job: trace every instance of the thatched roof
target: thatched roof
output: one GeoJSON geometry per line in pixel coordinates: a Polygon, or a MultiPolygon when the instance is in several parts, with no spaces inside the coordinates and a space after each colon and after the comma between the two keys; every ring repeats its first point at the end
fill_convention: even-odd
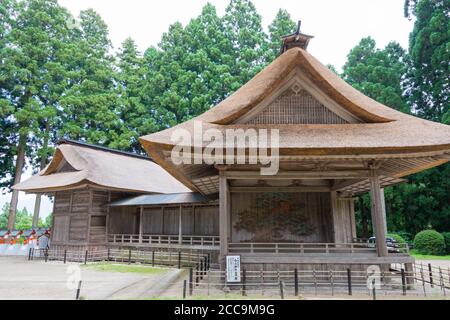
{"type": "Polygon", "coordinates": [[[193,133],[193,121],[202,121],[204,131],[211,128],[222,131],[235,128],[252,128],[267,127],[280,130],[280,153],[304,155],[351,155],[359,153],[409,152],[417,152],[450,149],[450,126],[424,120],[398,111],[381,104],[359,92],[340,78],[303,49],[294,48],[287,51],[235,93],[208,111],[196,118],[169,129],[142,137],[140,142],[153,158],[152,149],[159,148],[170,150],[174,144],[171,140],[172,133],[178,129],[185,129],[193,133]],[[296,68],[309,79],[327,96],[362,122],[354,124],[270,125],[236,124],[237,120],[249,112],[278,89],[287,76],[296,68]]]}
{"type": "Polygon", "coordinates": [[[136,155],[91,145],[64,141],[57,148],[49,165],[37,175],[14,186],[13,189],[35,193],[42,193],[73,189],[90,186],[111,190],[142,193],[176,193],[189,192],[188,189],[163,169],[148,158],[136,155]]]}
{"type": "MultiPolygon", "coordinates": [[[[191,120],[169,129],[142,137],[140,141],[147,153],[158,163],[192,190],[202,190],[197,181],[207,180],[195,171],[193,166],[175,166],[171,161],[169,156],[175,144],[171,139],[173,134],[179,129],[186,130],[194,137],[194,122],[201,122],[203,131],[214,129],[220,131],[225,136],[226,129],[255,129],[266,128],[279,130],[280,138],[279,156],[284,157],[310,159],[337,158],[345,159],[356,158],[370,159],[375,158],[406,158],[397,162],[393,159],[389,164],[389,175],[398,178],[436,166],[448,161],[450,152],[450,126],[421,119],[390,108],[366,96],[348,84],[302,48],[294,47],[281,54],[277,59],[232,95],[205,113],[191,120]],[[269,105],[291,80],[300,81],[300,85],[308,86],[315,95],[316,100],[323,99],[322,105],[329,109],[339,111],[338,115],[343,115],[351,119],[338,124],[319,123],[315,124],[255,124],[249,119],[269,105]],[[428,156],[428,159],[415,161],[407,159],[428,156]]],[[[189,144],[185,147],[207,147],[210,141],[203,141],[201,146],[189,144]]]]}

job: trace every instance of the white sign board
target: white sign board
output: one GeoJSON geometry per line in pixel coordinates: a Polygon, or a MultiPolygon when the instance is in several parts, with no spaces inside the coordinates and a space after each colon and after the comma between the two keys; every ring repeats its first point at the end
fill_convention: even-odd
{"type": "Polygon", "coordinates": [[[239,256],[226,256],[226,268],[227,282],[232,283],[237,283],[241,282],[241,257],[239,256]]]}

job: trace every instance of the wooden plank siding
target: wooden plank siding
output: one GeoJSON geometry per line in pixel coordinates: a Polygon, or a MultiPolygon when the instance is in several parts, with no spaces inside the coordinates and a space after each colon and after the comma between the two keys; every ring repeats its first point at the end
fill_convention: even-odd
{"type": "MultiPolygon", "coordinates": [[[[96,247],[107,246],[107,234],[133,234],[154,235],[165,235],[178,236],[180,219],[179,212],[179,206],[173,205],[165,207],[157,206],[142,207],[142,216],[140,207],[108,207],[106,203],[128,196],[115,192],[87,189],[83,190],[56,192],[54,206],[54,225],[52,237],[52,245],[60,245],[87,247],[96,247]]],[[[285,231],[282,239],[274,239],[271,231],[267,235],[266,242],[280,242],[329,243],[350,243],[355,236],[355,228],[354,207],[352,199],[339,198],[335,192],[297,192],[294,197],[294,202],[298,202],[300,210],[314,228],[314,232],[308,235],[300,236],[285,231]]],[[[183,236],[219,236],[219,205],[183,205],[181,214],[182,232],[183,236]]],[[[255,205],[260,192],[247,193],[230,193],[230,202],[229,241],[234,243],[254,241],[254,235],[244,230],[237,230],[235,226],[239,218],[239,212],[255,205]]]]}
{"type": "Polygon", "coordinates": [[[119,199],[124,197],[124,193],[113,192],[87,188],[78,190],[56,192],[54,199],[54,210],[53,215],[54,219],[51,245],[60,247],[66,246],[82,248],[87,247],[99,247],[106,246],[107,238],[107,223],[108,207],[105,205],[112,199],[119,199]]]}
{"type": "Polygon", "coordinates": [[[343,198],[339,198],[336,192],[332,192],[331,194],[333,213],[334,238],[334,242],[339,243],[349,243],[353,241],[356,237],[356,226],[355,222],[354,201],[353,199],[343,198]]]}
{"type": "MultiPolygon", "coordinates": [[[[218,205],[204,206],[190,206],[182,206],[182,234],[191,236],[194,235],[215,236],[219,234],[218,205]]],[[[179,233],[179,206],[171,206],[169,207],[143,207],[142,218],[142,233],[145,235],[172,235],[177,236],[179,233]]],[[[112,207],[110,211],[108,227],[110,234],[139,234],[139,226],[135,225],[136,218],[140,213],[140,207],[112,207]]]]}

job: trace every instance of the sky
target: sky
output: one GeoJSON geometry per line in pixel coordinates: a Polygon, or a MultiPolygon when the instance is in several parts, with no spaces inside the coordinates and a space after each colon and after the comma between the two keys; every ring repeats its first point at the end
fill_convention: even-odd
{"type": "MultiPolygon", "coordinates": [[[[263,19],[263,25],[265,30],[274,18],[279,8],[286,9],[291,15],[294,20],[302,20],[302,32],[316,36],[310,43],[308,51],[325,64],[333,64],[339,71],[346,60],[347,53],[364,37],[370,36],[375,39],[379,47],[383,47],[391,41],[398,41],[404,48],[408,48],[409,35],[414,23],[403,17],[403,8],[404,0],[281,0],[274,1],[264,0],[252,0],[263,19]]],[[[152,46],[156,46],[159,42],[163,33],[167,31],[171,24],[178,21],[185,25],[193,18],[199,15],[203,6],[208,2],[216,6],[219,16],[223,15],[230,0],[167,0],[161,1],[135,0],[59,0],[60,4],[68,9],[76,18],[81,10],[91,8],[98,12],[109,27],[110,36],[115,50],[119,49],[122,42],[128,37],[134,38],[141,52],[152,46]]],[[[19,197],[19,208],[26,207],[29,212],[33,212],[35,196],[21,193],[19,197]]],[[[48,199],[44,199],[41,208],[41,216],[46,217],[52,210],[52,205],[48,199]]],[[[0,196],[0,207],[10,200],[10,194],[0,196]]],[[[29,178],[31,173],[27,171],[23,178],[29,178]]]]}

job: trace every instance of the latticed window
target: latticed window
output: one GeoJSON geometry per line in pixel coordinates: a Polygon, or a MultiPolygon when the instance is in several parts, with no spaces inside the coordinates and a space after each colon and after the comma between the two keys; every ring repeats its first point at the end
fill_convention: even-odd
{"type": "Polygon", "coordinates": [[[290,89],[289,89],[268,106],[264,110],[248,121],[248,124],[343,124],[348,122],[335,113],[330,110],[318,101],[304,89],[301,89],[295,85],[290,89]]]}

